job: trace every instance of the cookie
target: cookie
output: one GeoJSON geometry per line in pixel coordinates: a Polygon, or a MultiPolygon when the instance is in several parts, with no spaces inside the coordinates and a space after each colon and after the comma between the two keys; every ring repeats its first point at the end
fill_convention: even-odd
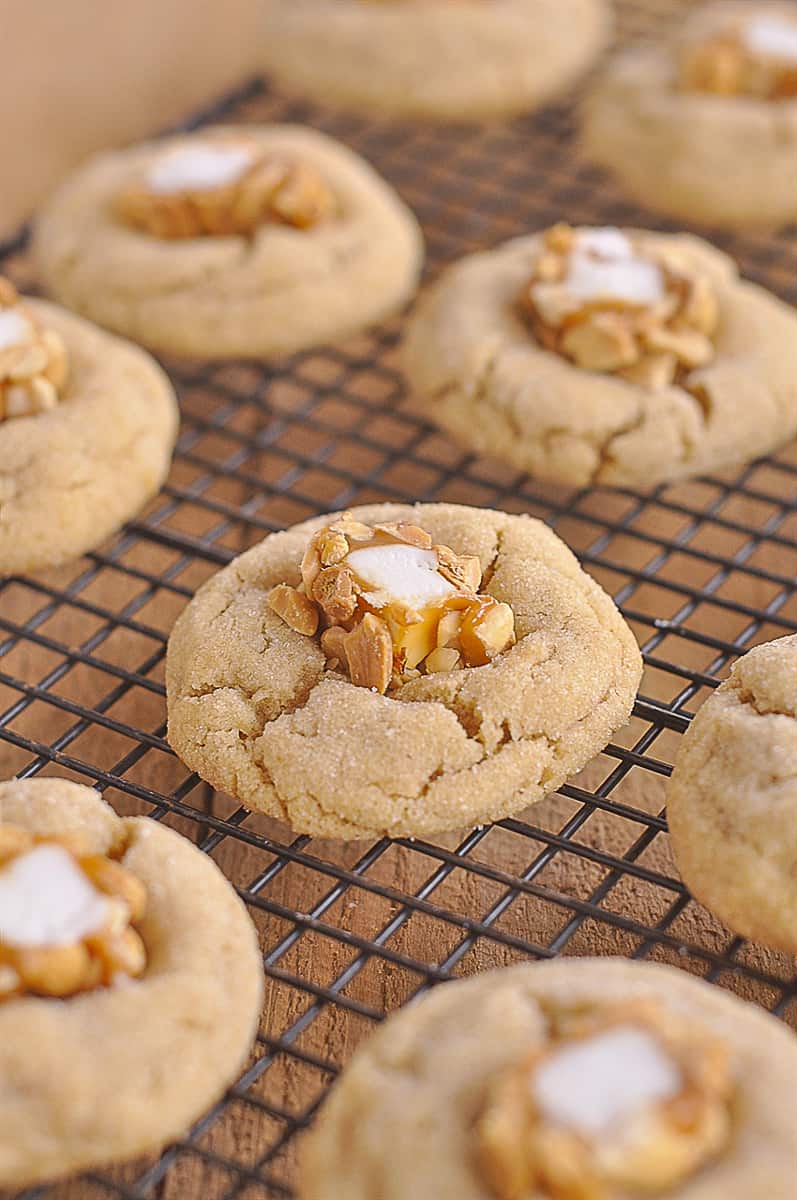
{"type": "Polygon", "coordinates": [[[777,227],[797,219],[797,4],[752,3],[713,4],[690,15],[671,40],[637,46],[621,53],[609,65],[586,101],[583,117],[583,141],[586,154],[612,171],[635,199],[650,208],[688,222],[698,221],[731,227],[777,227]]]}
{"type": "Polygon", "coordinates": [[[158,491],[168,473],[180,417],[172,385],[147,353],[46,302],[17,297],[11,285],[0,277],[0,575],[60,565],[96,547],[143,507],[158,491]]]}
{"type": "Polygon", "coordinates": [[[343,337],[393,314],[414,292],[423,257],[422,237],[413,215],[372,168],[344,145],[306,127],[281,125],[215,128],[97,156],[70,176],[49,200],[35,223],[32,250],[41,278],[54,296],[83,315],[159,351],[204,358],[267,357],[343,337]]]}
{"type": "Polygon", "coordinates": [[[758,646],[736,662],[729,678],[704,702],[683,739],[668,790],[667,809],[672,845],[680,875],[694,896],[737,934],[797,955],[797,634],[758,646]]]}
{"type": "Polygon", "coordinates": [[[428,416],[470,450],[485,453],[537,476],[576,486],[595,484],[642,487],[709,471],[768,452],[797,431],[797,313],[758,286],[741,279],[731,259],[699,238],[642,231],[556,226],[544,233],[513,240],[489,251],[469,256],[449,268],[418,304],[407,331],[402,361],[409,381],[428,416]]]}
{"type": "Polygon", "coordinates": [[[261,57],[264,68],[279,85],[326,105],[331,103],[357,111],[449,120],[500,117],[531,110],[569,88],[604,49],[612,26],[605,0],[396,0],[294,0],[292,4],[268,0],[261,57]]]}
{"type": "Polygon", "coordinates": [[[513,1200],[570,1196],[606,1200],[654,1194],[677,1200],[791,1199],[797,1170],[797,1128],[792,1100],[797,1069],[797,1040],[778,1020],[726,992],[670,967],[612,959],[579,959],[526,964],[438,987],[390,1019],[354,1054],[302,1149],[300,1200],[402,1200],[409,1196],[439,1200],[513,1200]]]}
{"type": "Polygon", "coordinates": [[[146,818],[119,819],[93,790],[66,781],[49,779],[0,783],[0,1133],[0,1187],[17,1188],[154,1151],[180,1135],[222,1094],[244,1063],[254,1036],[262,1000],[262,970],[254,931],[241,902],[210,859],[168,827],[146,818]]]}
{"type": "Polygon", "coordinates": [[[168,646],[166,677],[170,744],[189,767],[251,809],[272,814],[299,832],[328,837],[422,836],[501,818],[520,811],[560,785],[602,749],[630,714],[642,670],[636,641],[608,596],[579,567],[572,553],[544,524],[529,517],[446,504],[381,504],[320,517],[266,538],[206,583],[178,620],[168,646]]]}

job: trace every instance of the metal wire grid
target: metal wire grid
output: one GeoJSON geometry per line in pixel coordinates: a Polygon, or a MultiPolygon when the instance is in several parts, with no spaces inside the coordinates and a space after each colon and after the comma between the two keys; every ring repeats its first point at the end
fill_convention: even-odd
{"type": "MultiPolygon", "coordinates": [[[[123,812],[141,812],[180,828],[218,861],[247,904],[261,935],[269,989],[264,1019],[248,1070],[189,1136],[157,1159],[25,1196],[251,1199],[292,1196],[296,1143],[354,1043],[388,1010],[443,979],[517,959],[597,952],[674,962],[797,1020],[797,983],[792,962],[735,939],[694,904],[672,871],[660,803],[677,737],[736,656],[757,642],[797,630],[797,454],[793,445],[772,458],[712,478],[652,492],[553,489],[455,449],[411,407],[394,366],[399,322],[345,343],[269,366],[170,364],[184,412],[175,469],[157,502],[110,543],[67,570],[0,581],[0,775],[59,774],[94,784],[123,812]],[[556,528],[618,601],[643,644],[647,673],[630,728],[561,793],[523,816],[437,844],[408,840],[345,847],[297,836],[213,793],[173,757],[164,739],[162,664],[172,620],[200,582],[252,540],[313,513],[383,498],[459,501],[532,512],[556,528]]],[[[454,130],[330,116],[280,99],[256,83],[199,119],[306,120],[341,137],[372,159],[412,204],[426,228],[432,271],[449,258],[559,219],[668,226],[631,208],[605,179],[576,157],[573,111],[562,107],[502,128],[454,130]]],[[[733,252],[747,274],[797,302],[797,238],[788,232],[778,237],[714,238],[733,252]]],[[[625,2],[620,11],[623,35],[654,30],[678,5],[625,2]]],[[[24,287],[33,287],[23,238],[3,250],[0,265],[24,287]]]]}

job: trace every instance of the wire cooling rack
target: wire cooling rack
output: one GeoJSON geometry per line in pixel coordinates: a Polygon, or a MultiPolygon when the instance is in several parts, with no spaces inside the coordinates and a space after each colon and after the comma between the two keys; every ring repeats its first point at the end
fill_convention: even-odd
{"type": "MultiPolygon", "coordinates": [[[[395,367],[400,321],[340,344],[269,365],[167,364],[182,396],[183,425],[174,469],[159,499],[112,541],[65,570],[0,581],[0,776],[61,775],[94,785],[123,813],[144,813],[180,829],[215,858],[245,900],[261,935],[268,987],[261,1029],[247,1071],[188,1137],[158,1158],[49,1189],[35,1189],[25,1197],[250,1200],[294,1195],[296,1146],[353,1045],[388,1011],[440,980],[513,961],[597,952],[672,962],[797,1022],[797,982],[792,961],[735,938],[692,901],[674,874],[662,811],[664,785],[680,733],[735,658],[754,644],[797,630],[797,448],[720,475],[641,495],[628,491],[555,489],[459,451],[412,408],[395,367]],[[577,779],[522,817],[432,843],[404,840],[345,846],[301,837],[214,794],[172,755],[165,740],[162,672],[167,636],[179,610],[207,576],[265,533],[322,511],[376,499],[445,500],[531,512],[551,524],[619,603],[643,646],[647,670],[631,724],[577,779]]],[[[557,220],[669,226],[629,206],[608,180],[577,157],[573,109],[562,107],[502,127],[446,129],[332,115],[282,100],[255,83],[197,120],[305,120],[351,143],[376,164],[418,213],[427,234],[431,273],[453,257],[557,220]]],[[[797,303],[797,236],[732,238],[704,230],[738,258],[746,274],[797,303]]],[[[620,9],[622,38],[655,30],[679,5],[625,2],[620,9]]],[[[0,251],[0,267],[26,289],[34,289],[23,237],[0,251]]]]}

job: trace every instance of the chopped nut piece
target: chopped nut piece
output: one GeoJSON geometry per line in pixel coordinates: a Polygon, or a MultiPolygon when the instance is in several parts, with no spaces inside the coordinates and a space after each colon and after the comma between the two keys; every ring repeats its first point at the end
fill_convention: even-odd
{"type": "Polygon", "coordinates": [[[457,610],[446,613],[440,620],[437,631],[437,647],[443,647],[457,646],[463,618],[463,612],[457,610]]]}
{"type": "Polygon", "coordinates": [[[450,672],[460,665],[461,659],[459,652],[454,648],[439,647],[430,653],[427,657],[425,662],[427,673],[435,673],[450,672]]]}
{"type": "Polygon", "coordinates": [[[313,636],[318,627],[319,618],[317,608],[307,596],[288,584],[282,583],[275,586],[266,597],[268,605],[291,629],[307,636],[313,636]]]}
{"type": "Polygon", "coordinates": [[[166,149],[142,178],[133,181],[113,198],[113,210],[126,223],[153,236],[165,239],[195,238],[207,236],[250,236],[264,223],[288,225],[306,230],[334,216],[337,206],[331,190],[316,168],[307,162],[260,149],[253,140],[222,138],[190,141],[181,146],[166,149]]]}
{"type": "Polygon", "coordinates": [[[36,836],[14,826],[0,826],[0,887],[4,903],[0,911],[0,1001],[25,993],[62,998],[112,983],[117,976],[139,977],[146,967],[146,949],[133,925],[144,917],[147,898],[145,885],[122,865],[102,854],[86,853],[86,840],[80,835],[36,836]]]}
{"type": "Polygon", "coordinates": [[[598,313],[590,319],[566,329],[561,340],[562,350],[583,369],[599,371],[616,371],[637,361],[639,356],[633,333],[617,313],[598,313]]]}
{"type": "Polygon", "coordinates": [[[344,646],[344,641],[347,631],[339,626],[332,626],[321,633],[321,647],[327,659],[336,661],[344,664],[346,660],[344,646]]]}
{"type": "Polygon", "coordinates": [[[638,235],[631,236],[614,229],[574,230],[558,225],[543,235],[544,248],[535,259],[532,277],[521,293],[520,306],[541,346],[570,360],[582,369],[616,374],[635,385],[653,389],[679,383],[688,388],[686,373],[711,361],[716,351],[710,337],[717,331],[719,313],[717,298],[709,278],[697,273],[690,274],[663,249],[648,249],[638,235]]]}
{"type": "Polygon", "coordinates": [[[11,283],[0,276],[0,421],[48,412],[55,408],[66,382],[68,373],[67,353],[62,339],[54,330],[44,329],[35,314],[21,301],[11,283]]]}
{"type": "Polygon", "coordinates": [[[335,565],[321,572],[313,584],[312,597],[318,603],[329,622],[333,624],[340,624],[350,620],[356,611],[359,591],[353,573],[347,566],[335,565]]]}
{"type": "Polygon", "coordinates": [[[508,604],[492,602],[491,604],[477,607],[474,611],[467,612],[463,620],[460,635],[460,641],[467,659],[477,664],[483,664],[488,662],[506,649],[514,640],[514,614],[508,604]]]}
{"type": "Polygon", "coordinates": [[[425,549],[432,548],[432,538],[426,531],[410,523],[403,522],[378,524],[373,526],[378,533],[384,533],[403,543],[425,549]]]}
{"type": "Polygon", "coordinates": [[[345,512],[338,520],[330,525],[329,529],[333,532],[344,534],[349,541],[366,542],[373,538],[374,530],[369,526],[352,518],[351,513],[345,512]]]}
{"type": "Polygon", "coordinates": [[[464,587],[468,591],[477,592],[481,582],[482,576],[481,563],[477,556],[467,555],[457,556],[449,547],[438,545],[433,548],[438,556],[440,573],[453,584],[464,587]]]}
{"type": "Polygon", "coordinates": [[[350,548],[347,538],[342,533],[331,533],[323,536],[319,542],[319,549],[321,565],[326,567],[340,562],[348,555],[350,548]]]}
{"type": "Polygon", "coordinates": [[[381,619],[368,612],[359,624],[350,632],[344,636],[343,645],[350,676],[354,684],[376,690],[382,694],[386,691],[392,675],[393,659],[393,645],[389,629],[381,619]]]}

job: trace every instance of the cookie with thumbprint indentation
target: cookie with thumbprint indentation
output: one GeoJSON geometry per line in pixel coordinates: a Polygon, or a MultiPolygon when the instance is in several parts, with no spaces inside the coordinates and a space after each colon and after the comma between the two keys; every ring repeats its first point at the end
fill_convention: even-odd
{"type": "Polygon", "coordinates": [[[729,677],[703,704],[683,739],[667,793],[667,812],[673,849],[680,874],[694,896],[737,934],[797,955],[797,634],[756,647],[737,661],[729,677]]]}
{"type": "Polygon", "coordinates": [[[408,326],[403,355],[405,371],[425,414],[466,446],[539,476],[572,485],[648,486],[709,471],[767,453],[797,432],[797,313],[760,287],[740,278],[732,259],[698,238],[641,231],[557,225],[540,234],[517,239],[454,264],[419,302],[408,326]]]}
{"type": "Polygon", "coordinates": [[[155,495],[168,473],[178,428],[178,409],[173,389],[165,374],[148,354],[52,304],[19,296],[9,282],[0,277],[0,575],[58,565],[95,548],[155,495]]]}
{"type": "Polygon", "coordinates": [[[262,998],[262,971],[254,930],[239,899],[210,859],[169,828],[146,818],[119,819],[93,790],[61,779],[0,782],[0,1186],[14,1189],[154,1151],[181,1134],[219,1097],[244,1063],[256,1029],[262,998]]]}
{"type": "Polygon", "coordinates": [[[797,220],[797,3],[722,2],[695,9],[670,38],[626,49],[611,62],[585,102],[583,136],[585,151],[597,162],[609,168],[637,199],[652,209],[686,221],[737,227],[776,227],[797,220]]]}
{"type": "Polygon", "coordinates": [[[612,959],[573,959],[522,965],[437,987],[388,1021],[359,1050],[344,1071],[302,1150],[300,1200],[433,1197],[438,1200],[614,1200],[651,1195],[680,1200],[748,1199],[791,1200],[797,1168],[797,1143],[793,1099],[797,1044],[792,1032],[758,1008],[671,967],[612,959]]]}
{"type": "Polygon", "coordinates": [[[261,58],[269,75],[285,88],[317,100],[357,110],[450,120],[497,117],[527,111],[568,89],[591,64],[606,44],[611,26],[610,10],[603,0],[292,0],[267,0],[261,58]]]}
{"type": "Polygon", "coordinates": [[[247,806],[282,819],[295,830],[325,837],[422,836],[498,819],[520,811],[557,787],[601,750],[630,714],[642,668],[637,642],[609,597],[580,568],[572,553],[544,524],[528,517],[447,504],[380,505],[320,517],[268,537],[206,583],[179,619],[170,638],[167,660],[168,739],[188,766],[247,806]]]}
{"type": "Polygon", "coordinates": [[[268,357],[340,338],[379,321],[401,307],[415,290],[424,250],[417,222],[395,193],[364,160],[340,143],[308,127],[279,125],[216,128],[98,155],[71,175],[56,191],[35,221],[32,249],[41,277],[56,299],[97,322],[159,351],[202,358],[268,357]]]}

